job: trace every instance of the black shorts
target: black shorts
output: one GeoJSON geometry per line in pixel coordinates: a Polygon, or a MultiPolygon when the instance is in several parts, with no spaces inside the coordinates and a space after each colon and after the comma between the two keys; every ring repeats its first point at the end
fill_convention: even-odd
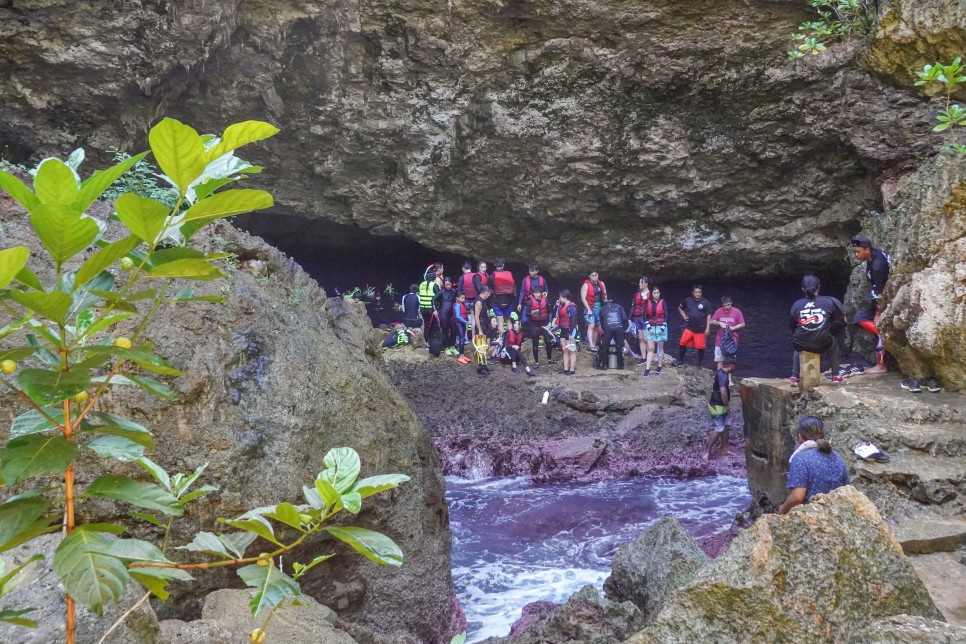
{"type": "Polygon", "coordinates": [[[874,321],[877,311],[876,304],[871,299],[867,299],[863,305],[858,309],[854,317],[854,322],[857,324],[866,321],[874,321]]]}

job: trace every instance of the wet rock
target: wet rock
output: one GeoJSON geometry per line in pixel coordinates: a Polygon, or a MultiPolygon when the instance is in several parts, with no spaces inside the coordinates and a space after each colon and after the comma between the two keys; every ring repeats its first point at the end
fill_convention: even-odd
{"type": "Polygon", "coordinates": [[[827,641],[867,641],[866,628],[881,620],[898,615],[910,615],[941,620],[941,615],[918,576],[871,502],[853,487],[847,486],[820,496],[784,517],[771,515],[760,518],[751,528],[739,534],[728,551],[699,572],[693,582],[678,591],[666,605],[653,625],[628,640],[632,644],[703,641],[738,642],[753,640],[814,642],[827,641]]]}
{"type": "MultiPolygon", "coordinates": [[[[554,275],[569,276],[596,262],[606,276],[636,279],[641,266],[658,266],[666,279],[703,274],[739,276],[794,273],[840,260],[842,241],[856,228],[856,214],[876,204],[875,175],[913,162],[929,129],[925,101],[914,91],[889,87],[853,62],[867,42],[861,38],[833,45],[825,55],[788,62],[789,35],[814,12],[795,2],[621,2],[535,0],[527,3],[484,0],[428,5],[422,0],[378,0],[372,3],[286,0],[208,0],[170,6],[165,3],[3,3],[0,57],[11,71],[0,79],[0,151],[19,162],[74,148],[139,147],[149,123],[163,110],[207,132],[243,118],[267,118],[284,129],[252,158],[273,170],[278,211],[406,238],[454,252],[524,261],[536,258],[554,275]],[[563,245],[548,230],[567,230],[563,245]]],[[[306,227],[303,219],[274,217],[258,229],[311,255],[340,244],[327,228],[306,227]]],[[[930,5],[956,10],[955,0],[930,0],[930,5]]]]}
{"type": "Polygon", "coordinates": [[[612,601],[630,601],[640,608],[647,622],[653,621],[673,593],[678,589],[688,584],[710,560],[675,517],[668,515],[646,530],[631,543],[621,545],[613,559],[612,573],[604,583],[605,596],[612,601]]]}
{"type": "MultiPolygon", "coordinates": [[[[227,644],[247,641],[250,632],[264,623],[270,609],[265,609],[253,618],[248,604],[251,597],[251,590],[222,589],[210,594],[205,599],[202,618],[196,622],[166,621],[161,624],[162,636],[158,644],[180,644],[184,642],[211,642],[215,644],[227,644]]],[[[276,610],[266,630],[266,641],[284,642],[288,644],[354,644],[356,640],[336,627],[337,617],[333,611],[309,597],[299,597],[299,606],[284,606],[276,610]]]]}
{"type": "Polygon", "coordinates": [[[488,638],[483,644],[552,644],[570,642],[585,644],[608,644],[625,639],[644,625],[643,614],[630,602],[613,602],[601,597],[593,586],[586,586],[569,598],[566,603],[555,608],[523,629],[518,629],[509,638],[488,638]]]}
{"type": "Polygon", "coordinates": [[[559,606],[559,605],[549,601],[537,601],[526,604],[521,611],[521,617],[511,625],[510,636],[512,638],[518,636],[532,626],[538,621],[546,616],[559,606]]]}
{"type": "MultiPolygon", "coordinates": [[[[24,616],[37,622],[37,627],[32,629],[0,622],[0,642],[17,642],[21,644],[47,644],[64,640],[66,625],[66,604],[63,586],[53,570],[53,556],[60,539],[59,535],[46,535],[7,551],[2,556],[7,573],[36,553],[44,555],[44,559],[33,564],[28,569],[28,578],[3,600],[3,608],[37,609],[24,616]]],[[[79,605],[76,609],[76,640],[78,644],[96,644],[118,619],[141,599],[146,591],[135,582],[131,582],[117,603],[110,601],[105,603],[102,617],[79,605]]],[[[150,603],[144,602],[106,639],[105,644],[152,644],[161,642],[158,619],[150,603]]]]}
{"type": "MultiPolygon", "coordinates": [[[[449,561],[450,537],[441,463],[428,433],[390,383],[380,349],[362,303],[329,299],[300,268],[275,249],[223,222],[198,235],[199,244],[262,262],[258,276],[246,270],[230,270],[227,283],[192,283],[196,295],[228,295],[225,304],[201,303],[160,309],[145,333],[159,353],[186,373],[168,382],[179,398],[176,402],[163,401],[132,387],[116,387],[99,402],[100,409],[132,418],[154,432],[157,447],[149,455],[170,472],[189,472],[208,462],[201,482],[217,486],[219,491],[205,497],[172,526],[171,542],[175,547],[191,541],[196,530],[219,530],[218,517],[233,518],[252,508],[285,501],[302,502],[302,489],[322,468],[322,457],[332,447],[349,446],[360,452],[364,475],[398,472],[409,475],[412,481],[391,492],[368,499],[353,523],[385,533],[397,542],[406,556],[403,568],[378,566],[329,539],[314,539],[293,556],[304,562],[325,551],[339,555],[301,579],[303,592],[332,606],[345,619],[358,620],[378,631],[394,633],[405,627],[424,640],[444,636],[454,614],[453,589],[449,561]]],[[[203,597],[213,590],[240,583],[232,571],[223,568],[196,575],[195,583],[171,585],[172,598],[158,609],[162,618],[196,618],[203,597]]],[[[81,500],[79,513],[87,519],[129,523],[135,536],[158,541],[162,531],[129,518],[130,506],[81,500]]],[[[4,197],[0,199],[0,218],[7,241],[36,246],[36,237],[24,227],[22,212],[4,197]]],[[[24,411],[18,402],[8,398],[0,403],[0,417],[8,423],[24,411]]],[[[78,483],[83,486],[99,474],[101,461],[90,460],[79,470],[78,483]]],[[[137,465],[110,463],[114,471],[141,479],[146,475],[137,465]]],[[[52,270],[31,260],[31,266],[44,278],[52,270]]],[[[182,551],[172,550],[175,559],[186,556],[182,551]]]]}

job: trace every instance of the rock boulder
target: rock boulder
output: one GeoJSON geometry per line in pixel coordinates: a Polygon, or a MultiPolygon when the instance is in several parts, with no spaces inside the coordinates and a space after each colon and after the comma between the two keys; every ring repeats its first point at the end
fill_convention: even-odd
{"type": "Polygon", "coordinates": [[[681,589],[664,608],[653,625],[628,640],[632,644],[710,641],[721,642],[776,641],[814,642],[837,641],[867,641],[866,629],[881,620],[904,614],[938,620],[943,619],[918,576],[871,502],[854,488],[848,486],[818,497],[784,517],[767,515],[737,537],[729,550],[703,569],[691,584],[681,589]]]}
{"type": "Polygon", "coordinates": [[[639,607],[648,621],[653,621],[673,592],[691,582],[698,573],[710,560],[675,517],[668,515],[646,530],[631,543],[622,545],[614,556],[612,572],[603,585],[607,598],[613,601],[630,601],[639,607]]]}

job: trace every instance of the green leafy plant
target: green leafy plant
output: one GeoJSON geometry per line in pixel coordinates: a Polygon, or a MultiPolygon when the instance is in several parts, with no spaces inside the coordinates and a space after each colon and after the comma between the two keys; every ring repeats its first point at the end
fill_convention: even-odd
{"type": "Polygon", "coordinates": [[[792,39],[801,42],[796,48],[788,52],[789,59],[799,59],[808,54],[818,55],[827,49],[826,41],[871,33],[875,23],[875,11],[874,0],[811,0],[810,4],[818,14],[818,20],[806,21],[799,26],[799,31],[792,35],[792,39]]]}
{"type": "MultiPolygon", "coordinates": [[[[323,470],[304,491],[305,504],[281,503],[222,520],[226,533],[199,532],[191,542],[177,548],[206,561],[179,562],[168,557],[171,522],[184,514],[186,505],[214,490],[209,486],[196,486],[205,465],[188,474],[170,475],[143,454],[154,446],[153,433],[133,420],[97,409],[99,398],[115,386],[132,386],[169,401],[177,396],[163,380],[183,373],[157,353],[144,333],[160,308],[200,301],[222,301],[220,296],[195,296],[191,288],[174,289],[177,280],[204,281],[224,278],[217,264],[231,255],[191,248],[191,240],[206,225],[223,218],[272,207],[273,199],[266,191],[227,187],[257,169],[234,156],[235,149],[274,136],[276,127],[253,120],[229,126],[221,136],[202,135],[174,119],[164,119],[150,130],[149,141],[160,180],[172,186],[174,200],[149,190],[140,194],[123,176],[145,160],[147,152],[119,160],[115,165],[81,180],[79,170],[84,151],[75,151],[68,160],[44,159],[32,173],[32,186],[0,169],[0,186],[28,211],[28,221],[44,250],[30,268],[30,249],[17,246],[0,250],[0,305],[8,318],[0,330],[0,383],[23,403],[27,410],[13,421],[7,440],[0,445],[0,486],[16,486],[17,493],[0,502],[0,553],[62,528],[64,536],[53,555],[53,567],[67,592],[66,642],[74,643],[76,601],[100,615],[106,602],[118,600],[130,580],[137,581],[162,601],[170,583],[191,580],[189,571],[235,565],[242,580],[253,589],[252,614],[299,594],[298,578],[330,556],[282,565],[281,557],[313,535],[326,533],[380,564],[401,565],[402,553],[388,537],[361,527],[323,525],[337,512],[359,513],[363,499],[409,480],[404,475],[382,475],[359,480],[359,456],[349,448],[332,449],[323,459],[323,470]],[[164,528],[162,546],[122,536],[127,525],[78,522],[77,506],[87,498],[103,498],[135,506],[131,518],[164,528]],[[82,487],[75,482],[75,466],[98,459],[138,463],[154,481],[146,482],[109,472],[82,487]],[[110,224],[86,214],[92,204],[121,179],[114,206],[117,230],[109,235],[110,224]],[[257,556],[246,556],[246,549],[259,538],[269,545],[257,556]],[[84,259],[82,251],[97,249],[84,259]],[[48,487],[55,476],[61,484],[48,487]]],[[[30,627],[29,607],[0,609],[1,620],[30,627]]],[[[0,597],[5,596],[24,572],[22,567],[0,578],[0,597]]]]}
{"type": "Polygon", "coordinates": [[[937,123],[933,128],[933,132],[944,133],[947,142],[941,147],[941,152],[957,154],[966,154],[966,145],[953,141],[956,128],[966,126],[966,108],[959,104],[952,101],[952,96],[957,90],[961,84],[966,83],[966,76],[962,62],[962,57],[957,57],[947,65],[938,61],[933,64],[924,66],[921,71],[916,72],[917,79],[916,86],[932,89],[938,89],[938,93],[944,96],[944,104],[936,115],[937,123]]]}

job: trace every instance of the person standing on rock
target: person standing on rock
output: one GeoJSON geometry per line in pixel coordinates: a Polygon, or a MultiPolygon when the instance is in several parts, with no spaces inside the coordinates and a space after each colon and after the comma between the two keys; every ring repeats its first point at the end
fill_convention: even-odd
{"type": "Polygon", "coordinates": [[[529,297],[533,295],[538,289],[546,295],[549,291],[548,286],[545,278],[539,274],[540,265],[536,262],[531,262],[528,267],[528,275],[521,280],[521,285],[517,307],[517,312],[522,315],[522,321],[525,325],[528,320],[525,308],[529,297]]]}
{"type": "Polygon", "coordinates": [[[488,286],[483,286],[480,290],[474,307],[473,320],[473,340],[478,374],[485,375],[490,372],[487,362],[488,337],[486,331],[489,325],[489,300],[491,296],[491,292],[488,286]]]}
{"type": "Polygon", "coordinates": [[[824,436],[824,427],[821,420],[811,415],[800,420],[797,426],[797,437],[799,445],[790,458],[790,468],[786,487],[791,492],[778,510],[778,515],[784,515],[797,506],[807,502],[816,494],[825,494],[850,483],[847,467],[841,455],[834,451],[824,436]]]}
{"type": "Polygon", "coordinates": [[[433,305],[438,313],[440,326],[443,334],[444,352],[448,355],[457,355],[453,324],[453,311],[456,300],[456,292],[453,290],[451,278],[446,277],[443,282],[443,287],[436,295],[433,301],[433,305]]]}
{"type": "Polygon", "coordinates": [[[584,307],[584,314],[587,327],[587,339],[591,353],[597,353],[597,330],[601,323],[600,314],[601,306],[607,295],[606,287],[603,281],[599,279],[599,273],[595,267],[591,267],[588,272],[588,278],[582,284],[580,295],[581,301],[584,307]]]}
{"type": "Polygon", "coordinates": [[[679,361],[683,363],[688,347],[694,347],[697,352],[697,368],[702,368],[703,359],[705,351],[706,337],[710,329],[710,325],[712,304],[703,295],[702,285],[695,285],[692,289],[692,296],[684,300],[679,306],[679,313],[686,325],[679,342],[679,361]]]}
{"type": "Polygon", "coordinates": [[[467,307],[464,294],[458,293],[454,304],[453,313],[453,323],[455,331],[455,345],[458,357],[456,361],[465,364],[469,363],[470,359],[465,356],[464,350],[467,339],[467,332],[470,316],[469,310],[467,307]]]}
{"type": "Polygon", "coordinates": [[[487,272],[488,265],[484,260],[478,263],[478,271],[472,275],[472,279],[476,292],[479,293],[484,285],[492,288],[492,277],[487,272]]]}
{"type": "Polygon", "coordinates": [[[840,357],[839,342],[846,323],[841,301],[833,297],[820,295],[821,281],[816,275],[805,275],[801,284],[805,297],[796,301],[791,308],[789,326],[793,332],[793,370],[791,380],[791,386],[799,386],[800,352],[805,351],[818,354],[828,354],[831,363],[830,374],[832,383],[842,383],[844,371],[840,371],[840,357]]]}
{"type": "Polygon", "coordinates": [[[440,285],[436,283],[436,272],[430,267],[424,274],[424,279],[418,288],[420,312],[424,322],[424,333],[428,334],[434,310],[433,301],[440,289],[440,285]]]}
{"type": "Polygon", "coordinates": [[[726,329],[730,329],[732,337],[737,345],[739,338],[737,331],[745,327],[745,321],[742,312],[737,308],[733,306],[732,298],[726,295],[721,298],[722,306],[715,311],[711,319],[710,326],[718,327],[715,340],[714,358],[720,370],[725,357],[721,347],[721,342],[726,329]]]}
{"type": "Polygon", "coordinates": [[[617,356],[617,369],[624,369],[623,351],[625,330],[629,321],[624,308],[615,301],[607,300],[604,294],[604,300],[600,312],[601,323],[603,330],[601,345],[602,352],[600,358],[603,362],[601,368],[607,368],[606,358],[611,351],[615,351],[617,356]]]}
{"type": "Polygon", "coordinates": [[[420,301],[417,293],[419,288],[417,284],[412,284],[410,288],[410,292],[402,297],[401,303],[403,316],[403,323],[410,328],[420,328],[423,324],[423,320],[420,313],[420,301]]]}
{"type": "Polygon", "coordinates": [[[469,261],[465,261],[462,268],[462,274],[458,279],[456,285],[457,293],[465,295],[465,301],[468,311],[472,314],[477,296],[478,292],[474,282],[475,273],[473,272],[472,263],[469,261]]]}
{"type": "Polygon", "coordinates": [[[649,278],[646,276],[642,276],[639,281],[639,289],[635,294],[631,303],[631,319],[636,329],[637,343],[640,351],[639,356],[638,365],[645,365],[648,351],[648,343],[646,337],[646,331],[647,321],[645,313],[646,304],[650,297],[650,289],[649,278]]]}
{"type": "Polygon", "coordinates": [[[523,311],[523,319],[526,320],[527,335],[531,342],[535,368],[539,368],[539,342],[542,337],[545,344],[545,350],[548,364],[556,364],[552,357],[553,346],[556,342],[555,338],[546,328],[550,321],[549,303],[546,296],[546,292],[540,286],[535,286],[532,294],[527,297],[523,311]]]}
{"type": "Polygon", "coordinates": [[[877,365],[863,371],[867,374],[878,374],[886,372],[885,353],[882,339],[877,327],[884,305],[883,294],[889,274],[891,259],[889,255],[878,249],[873,248],[871,240],[865,236],[857,236],[851,239],[851,244],[855,258],[865,263],[867,277],[870,283],[870,289],[862,307],[856,313],[854,321],[858,326],[873,335],[876,341],[877,365]]]}
{"type": "Polygon", "coordinates": [[[513,303],[516,293],[515,281],[511,272],[505,269],[505,259],[497,258],[494,263],[496,268],[492,275],[493,303],[493,309],[497,317],[499,332],[501,336],[505,333],[510,314],[513,310],[513,303]]]}
{"type": "Polygon", "coordinates": [[[576,363],[576,344],[578,317],[576,304],[571,301],[571,292],[567,289],[562,289],[559,295],[558,325],[560,329],[560,342],[563,355],[563,375],[574,375],[576,363]]]}
{"type": "Polygon", "coordinates": [[[649,378],[652,360],[656,354],[658,358],[658,364],[655,374],[660,375],[663,367],[664,349],[664,344],[668,339],[667,308],[666,302],[661,298],[661,290],[655,286],[650,293],[649,298],[645,304],[645,316],[646,322],[643,334],[647,342],[647,356],[643,378],[649,378]]]}
{"type": "Polygon", "coordinates": [[[730,429],[731,424],[730,417],[730,376],[736,365],[735,360],[730,358],[725,360],[715,374],[712,391],[708,407],[711,416],[713,427],[710,433],[703,460],[708,463],[712,457],[714,448],[718,445],[720,455],[725,456],[733,455],[729,448],[730,429]]]}

